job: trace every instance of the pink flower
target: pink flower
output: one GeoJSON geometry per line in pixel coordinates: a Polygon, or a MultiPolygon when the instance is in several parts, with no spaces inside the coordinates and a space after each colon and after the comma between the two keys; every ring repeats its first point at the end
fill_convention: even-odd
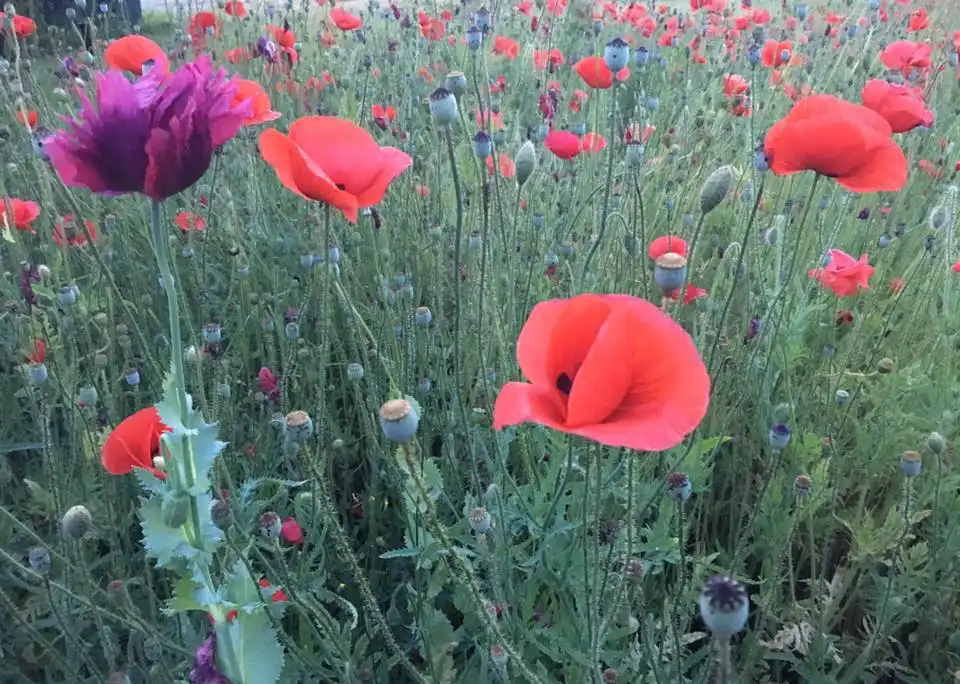
{"type": "Polygon", "coordinates": [[[78,92],[83,106],[77,118],[65,119],[68,128],[58,131],[44,141],[44,148],[64,184],[110,195],[141,193],[160,202],[196,183],[208,169],[214,150],[234,136],[250,113],[251,102],[247,100],[233,104],[237,86],[236,79],[228,79],[224,70],[214,71],[210,57],[202,54],[197,60],[170,74],[155,69],[135,83],[129,82],[121,71],[114,70],[96,75],[97,93],[95,106],[83,91],[78,92]]]}
{"type": "Polygon", "coordinates": [[[808,272],[808,276],[820,282],[839,297],[856,296],[860,289],[869,289],[869,280],[875,270],[868,262],[868,255],[864,254],[858,260],[840,250],[832,249],[828,251],[830,259],[825,267],[814,269],[808,272]]]}
{"type": "Polygon", "coordinates": [[[281,528],[281,537],[287,542],[293,544],[301,544],[304,540],[304,534],[301,527],[294,517],[290,517],[283,521],[281,528]]]}

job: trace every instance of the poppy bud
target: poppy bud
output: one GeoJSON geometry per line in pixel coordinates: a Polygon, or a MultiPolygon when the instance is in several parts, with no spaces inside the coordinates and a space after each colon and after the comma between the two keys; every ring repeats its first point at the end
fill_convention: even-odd
{"type": "Polygon", "coordinates": [[[630,52],[629,45],[621,38],[617,37],[606,44],[603,56],[605,64],[612,72],[616,73],[625,68],[629,60],[630,52]]]}
{"type": "Polygon", "coordinates": [[[453,93],[456,97],[460,97],[466,92],[468,84],[465,74],[460,71],[454,71],[447,74],[444,84],[446,89],[453,93]]]}
{"type": "Polygon", "coordinates": [[[723,575],[716,575],[705,583],[699,601],[701,617],[708,628],[715,636],[728,639],[739,632],[745,627],[749,614],[749,598],[745,587],[738,581],[723,575]]]}
{"type": "Polygon", "coordinates": [[[429,97],[429,107],[431,115],[435,123],[440,126],[448,126],[456,120],[458,115],[458,109],[456,97],[452,92],[444,88],[438,88],[433,91],[429,97]]]}
{"type": "Polygon", "coordinates": [[[229,503],[222,499],[216,499],[211,505],[210,511],[213,524],[219,529],[223,530],[229,527],[232,521],[232,514],[229,503]]]}
{"type": "Polygon", "coordinates": [[[384,403],[379,412],[381,427],[385,436],[391,441],[402,444],[409,442],[415,436],[419,423],[419,415],[406,399],[393,399],[384,403]]]}
{"type": "Polygon", "coordinates": [[[166,526],[175,529],[182,527],[186,522],[189,516],[190,508],[190,501],[189,496],[186,492],[180,491],[165,493],[161,505],[161,518],[166,526]]]}
{"type": "Polygon", "coordinates": [[[715,170],[705,181],[700,192],[700,208],[705,215],[717,207],[729,193],[734,183],[735,175],[733,167],[729,165],[724,165],[715,170]]]}
{"type": "Polygon", "coordinates": [[[82,538],[89,532],[92,527],[92,517],[88,509],[82,505],[75,505],[66,511],[61,521],[61,530],[68,536],[74,539],[78,540],[82,538]]]}
{"type": "Polygon", "coordinates": [[[669,252],[656,259],[654,273],[654,280],[659,287],[666,292],[673,291],[682,286],[686,279],[687,275],[687,262],[686,258],[676,253],[669,252]]]}
{"type": "Polygon", "coordinates": [[[850,395],[848,391],[841,389],[837,389],[835,396],[835,402],[838,407],[843,407],[849,404],[850,399],[850,395]]]}
{"type": "Polygon", "coordinates": [[[946,448],[946,440],[939,432],[931,432],[927,438],[927,446],[935,455],[941,455],[946,448]]]}
{"type": "Polygon", "coordinates": [[[948,219],[948,210],[942,205],[937,205],[932,208],[928,217],[928,225],[933,230],[938,230],[946,224],[948,219]]]}
{"type": "Polygon", "coordinates": [[[497,667],[501,668],[505,667],[508,661],[508,655],[501,645],[495,644],[490,647],[490,656],[492,661],[497,667]]]}
{"type": "Polygon", "coordinates": [[[538,163],[536,151],[532,143],[528,140],[523,143],[518,152],[515,158],[516,177],[518,186],[523,186],[529,179],[537,169],[538,163]]]}

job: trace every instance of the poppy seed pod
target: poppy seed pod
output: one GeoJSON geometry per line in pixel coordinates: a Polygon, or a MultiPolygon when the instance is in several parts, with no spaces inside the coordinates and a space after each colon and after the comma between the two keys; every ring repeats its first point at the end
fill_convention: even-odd
{"type": "Polygon", "coordinates": [[[612,72],[616,73],[625,68],[629,60],[630,54],[630,49],[628,44],[621,38],[617,37],[606,44],[603,56],[605,64],[612,72]]]}
{"type": "Polygon", "coordinates": [[[491,529],[491,516],[486,508],[479,507],[471,510],[468,516],[468,522],[473,532],[477,534],[485,534],[491,529]]]}
{"type": "Polygon", "coordinates": [[[287,440],[296,443],[302,443],[307,441],[313,434],[314,428],[312,419],[305,411],[297,410],[289,413],[285,416],[283,426],[285,435],[287,440]]]}
{"type": "Polygon", "coordinates": [[[361,363],[354,362],[347,365],[347,376],[350,381],[354,382],[358,382],[364,378],[364,369],[361,363]]]}
{"type": "Polygon", "coordinates": [[[688,476],[682,472],[670,472],[667,477],[667,492],[677,503],[683,503],[687,501],[692,494],[692,486],[688,476]]]}
{"type": "Polygon", "coordinates": [[[916,451],[911,450],[902,452],[900,458],[901,470],[906,477],[914,477],[920,474],[922,467],[922,457],[920,453],[916,451]]]}
{"type": "Polygon", "coordinates": [[[483,32],[478,26],[470,26],[466,31],[466,42],[469,49],[474,50],[479,49],[482,43],[483,37],[483,32]]]}
{"type": "Polygon", "coordinates": [[[666,292],[673,291],[682,286],[686,279],[687,275],[687,259],[679,254],[669,252],[656,259],[654,271],[654,281],[660,288],[666,292]]]}
{"type": "Polygon", "coordinates": [[[700,208],[705,215],[717,207],[729,193],[734,183],[736,174],[732,166],[724,165],[715,170],[705,181],[700,192],[700,208]]]}
{"type": "Polygon", "coordinates": [[[279,538],[282,525],[280,518],[274,511],[267,511],[261,515],[259,522],[261,535],[268,540],[275,540],[279,538]]]}
{"type": "Polygon", "coordinates": [[[381,428],[385,436],[391,441],[402,444],[409,442],[415,435],[419,425],[419,415],[406,399],[393,399],[384,403],[379,412],[381,428]]]}
{"type": "Polygon", "coordinates": [[[485,159],[491,156],[493,149],[493,145],[491,137],[485,131],[480,131],[473,136],[473,148],[475,156],[480,159],[485,159]]]}
{"type": "Polygon", "coordinates": [[[46,576],[50,572],[52,565],[51,558],[48,550],[43,547],[32,547],[28,553],[28,560],[30,568],[39,575],[46,576]]]}
{"type": "Polygon", "coordinates": [[[746,589],[740,582],[726,576],[716,575],[705,583],[699,601],[701,617],[708,628],[715,636],[728,639],[745,628],[749,614],[749,599],[746,589]]]}
{"type": "Polygon", "coordinates": [[[435,123],[440,126],[449,126],[457,119],[458,113],[458,106],[455,94],[445,88],[438,88],[429,95],[429,107],[431,115],[435,123]]]}
{"type": "Polygon", "coordinates": [[[643,165],[644,155],[644,146],[640,143],[632,142],[626,145],[625,165],[629,168],[634,169],[638,168],[643,165]]]}
{"type": "Polygon", "coordinates": [[[522,186],[526,183],[536,170],[538,165],[537,154],[532,142],[528,140],[523,143],[518,152],[515,158],[516,178],[518,186],[522,186]]]}
{"type": "Polygon", "coordinates": [[[63,533],[72,538],[78,540],[82,538],[89,532],[92,527],[92,517],[88,509],[82,505],[75,505],[66,511],[61,521],[61,529],[63,533]]]}
{"type": "Polygon", "coordinates": [[[444,83],[445,88],[451,92],[457,97],[461,96],[466,92],[468,84],[465,74],[460,71],[452,71],[446,75],[444,83]]]}

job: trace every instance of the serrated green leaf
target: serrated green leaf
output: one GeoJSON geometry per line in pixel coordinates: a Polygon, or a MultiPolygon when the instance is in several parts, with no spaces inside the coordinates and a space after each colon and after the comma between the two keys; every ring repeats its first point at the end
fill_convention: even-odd
{"type": "Polygon", "coordinates": [[[196,610],[204,610],[204,608],[197,600],[197,592],[198,586],[189,576],[183,576],[176,583],[173,590],[173,597],[168,600],[163,612],[169,615],[179,612],[186,612],[196,610]]]}
{"type": "Polygon", "coordinates": [[[161,495],[165,494],[170,491],[169,485],[155,476],[152,471],[147,470],[143,468],[134,468],[134,475],[140,484],[142,489],[149,493],[161,495]]]}
{"type": "Polygon", "coordinates": [[[249,572],[246,565],[241,560],[237,560],[231,569],[225,575],[220,588],[220,594],[227,601],[239,606],[244,606],[252,604],[261,604],[263,597],[257,581],[249,572]]]}
{"type": "Polygon", "coordinates": [[[435,653],[445,653],[451,645],[457,642],[455,631],[446,615],[440,610],[434,608],[425,610],[421,627],[424,638],[431,646],[429,651],[435,653]]]}
{"type": "Polygon", "coordinates": [[[217,642],[218,660],[227,678],[235,684],[274,684],[278,682],[283,668],[284,656],[276,634],[264,610],[260,610],[247,614],[241,613],[230,624],[221,624],[218,628],[218,638],[217,642]],[[232,653],[226,649],[228,645],[232,647],[232,653]]]}
{"type": "Polygon", "coordinates": [[[201,552],[212,553],[222,538],[222,532],[213,524],[210,514],[210,508],[213,498],[205,493],[197,496],[198,512],[200,527],[198,536],[202,549],[191,545],[186,534],[186,527],[170,528],[164,523],[161,511],[162,497],[157,495],[147,498],[141,497],[141,505],[140,512],[144,546],[149,556],[156,559],[158,567],[163,567],[178,559],[189,561],[197,557],[201,552]]]}

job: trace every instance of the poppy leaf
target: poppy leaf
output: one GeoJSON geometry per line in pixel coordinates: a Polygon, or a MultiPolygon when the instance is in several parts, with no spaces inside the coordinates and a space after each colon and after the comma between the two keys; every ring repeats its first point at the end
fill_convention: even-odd
{"type": "MultiPolygon", "coordinates": [[[[145,547],[149,556],[156,560],[158,567],[167,566],[179,560],[189,561],[195,558],[201,551],[189,543],[184,527],[172,528],[165,524],[161,510],[163,498],[159,495],[148,498],[141,497],[140,515],[145,547]]],[[[213,499],[209,494],[205,493],[197,496],[197,506],[200,523],[200,528],[197,535],[205,552],[212,553],[222,537],[221,531],[213,525],[210,513],[210,509],[213,499]]]]}
{"type": "Polygon", "coordinates": [[[149,493],[162,495],[171,488],[155,476],[153,472],[142,468],[135,468],[133,471],[143,490],[149,493]]]}
{"type": "Polygon", "coordinates": [[[421,555],[422,549],[418,548],[399,548],[380,554],[379,558],[386,560],[394,559],[411,558],[421,555]]]}
{"type": "Polygon", "coordinates": [[[188,576],[183,576],[176,583],[173,590],[173,597],[167,601],[163,611],[167,616],[180,612],[186,612],[198,610],[204,610],[204,606],[199,603],[197,599],[197,595],[198,585],[188,576]]]}
{"type": "Polygon", "coordinates": [[[27,488],[32,499],[44,512],[49,513],[55,510],[53,496],[38,483],[32,480],[24,479],[24,484],[27,488]]]}
{"type": "MultiPolygon", "coordinates": [[[[283,651],[278,642],[277,634],[271,625],[265,610],[256,608],[253,612],[242,611],[235,620],[219,628],[228,633],[229,637],[218,639],[217,645],[222,674],[231,682],[238,684],[272,684],[279,681],[284,661],[283,651]],[[219,651],[223,644],[232,647],[232,654],[219,651]],[[225,656],[234,655],[233,659],[225,656]]],[[[250,587],[255,588],[253,583],[249,582],[250,587]]]]}

